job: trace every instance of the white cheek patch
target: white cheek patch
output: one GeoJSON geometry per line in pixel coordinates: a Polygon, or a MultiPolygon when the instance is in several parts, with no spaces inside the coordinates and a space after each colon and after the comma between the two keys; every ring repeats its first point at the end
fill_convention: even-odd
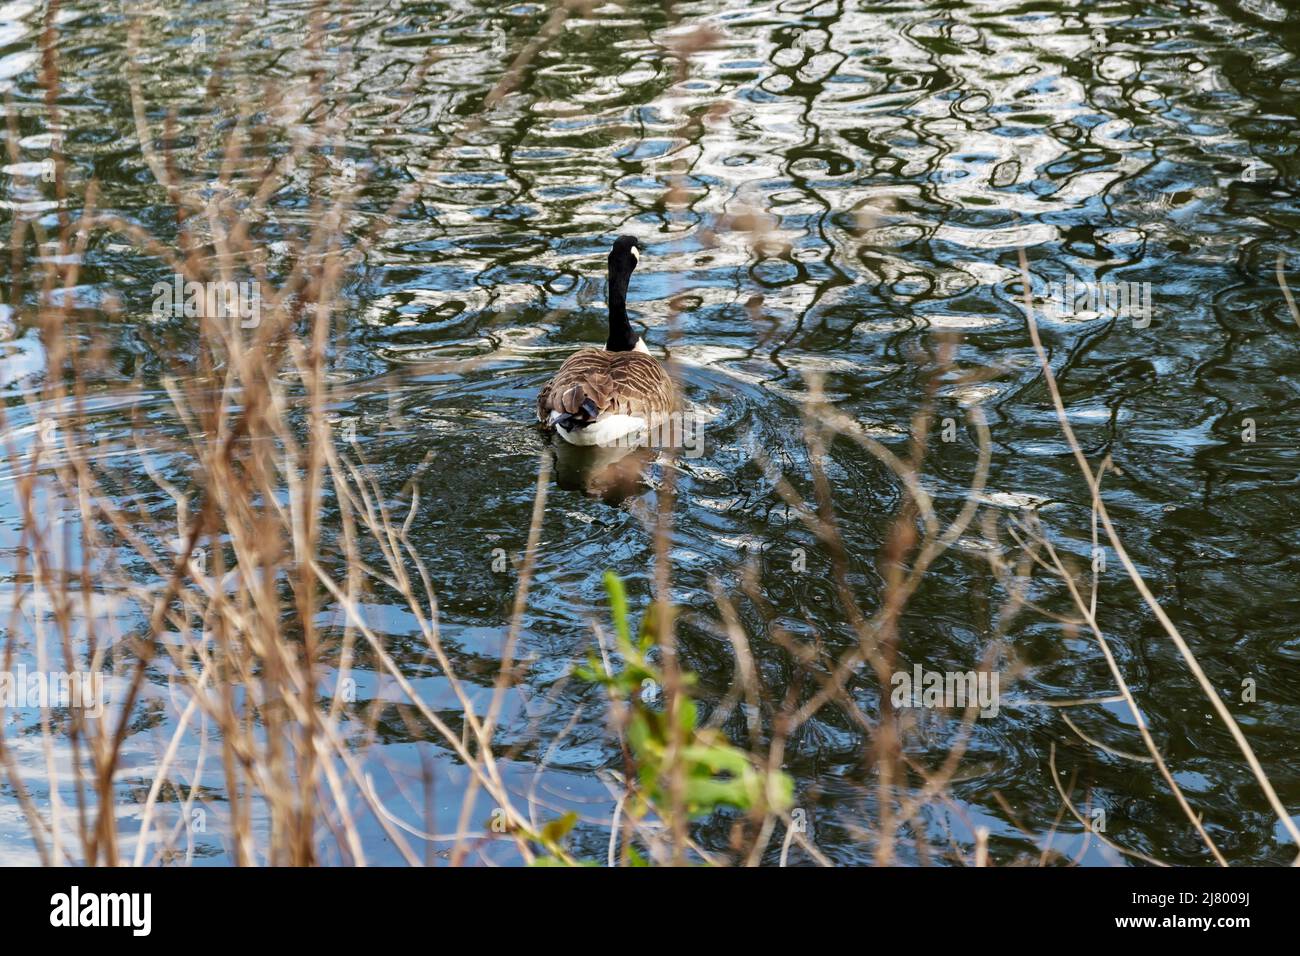
{"type": "Polygon", "coordinates": [[[630,248],[631,255],[633,256],[635,262],[639,264],[639,250],[634,246],[630,248]]]}

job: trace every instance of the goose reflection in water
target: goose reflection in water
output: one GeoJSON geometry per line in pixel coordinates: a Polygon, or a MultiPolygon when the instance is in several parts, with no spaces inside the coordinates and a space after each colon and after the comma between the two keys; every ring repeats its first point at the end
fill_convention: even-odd
{"type": "Polygon", "coordinates": [[[603,500],[614,506],[648,489],[647,471],[659,456],[660,450],[648,447],[606,446],[577,446],[564,441],[554,440],[551,444],[555,465],[556,483],[561,489],[580,492],[603,500]]]}

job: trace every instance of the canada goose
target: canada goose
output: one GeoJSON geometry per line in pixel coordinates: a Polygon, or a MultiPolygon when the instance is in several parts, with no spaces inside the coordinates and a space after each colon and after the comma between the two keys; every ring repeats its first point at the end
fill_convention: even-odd
{"type": "Polygon", "coordinates": [[[626,295],[630,277],[639,260],[640,246],[633,236],[619,236],[608,256],[608,287],[609,331],[605,349],[585,348],[567,359],[553,378],[541,389],[537,404],[538,420],[544,427],[553,428],[563,440],[576,445],[608,445],[644,429],[656,427],[674,407],[673,383],[659,362],[650,356],[644,342],[633,332],[626,312],[626,295]]]}

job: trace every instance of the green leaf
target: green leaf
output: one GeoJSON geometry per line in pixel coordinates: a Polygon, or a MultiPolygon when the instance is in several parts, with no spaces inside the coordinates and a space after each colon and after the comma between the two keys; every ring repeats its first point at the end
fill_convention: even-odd
{"type": "Polygon", "coordinates": [[[778,812],[785,812],[794,806],[794,782],[792,776],[780,771],[766,774],[768,787],[767,797],[770,808],[778,812]]]}
{"type": "Polygon", "coordinates": [[[688,736],[696,729],[698,715],[698,707],[692,699],[680,694],[677,702],[678,712],[678,723],[680,728],[686,732],[688,736]]]}
{"type": "Polygon", "coordinates": [[[612,570],[604,573],[604,584],[608,594],[620,652],[626,658],[633,658],[628,620],[626,591],[620,578],[612,570]]]}
{"type": "Polygon", "coordinates": [[[570,831],[579,819],[576,812],[570,811],[559,818],[548,822],[542,827],[541,836],[544,841],[553,844],[558,844],[570,831]]]}
{"type": "MultiPolygon", "coordinates": [[[[603,576],[623,667],[611,674],[593,652],[586,666],[574,670],[580,677],[600,683],[620,707],[627,707],[626,742],[632,753],[637,786],[626,807],[630,817],[640,819],[652,812],[664,818],[668,796],[664,791],[665,777],[674,770],[665,763],[671,740],[679,734],[683,745],[676,758],[681,761],[687,813],[693,817],[708,813],[723,805],[749,811],[756,808],[783,812],[793,805],[794,780],[783,772],[769,772],[755,765],[747,753],[733,745],[721,731],[698,728],[698,705],[685,689],[697,685],[697,675],[683,670],[676,700],[676,729],[672,725],[673,715],[649,707],[640,695],[646,680],[663,685],[662,675],[645,657],[658,641],[658,606],[651,606],[643,616],[636,647],[630,641],[627,594],[622,581],[611,571],[603,576]]],[[[559,845],[577,819],[573,814],[547,824],[537,840],[561,859],[539,859],[536,865],[557,865],[571,860],[559,845]]],[[[629,848],[628,862],[636,866],[649,865],[642,856],[629,848]]],[[[668,616],[671,625],[681,612],[671,605],[668,616]]]]}
{"type": "Polygon", "coordinates": [[[534,859],[530,865],[534,867],[544,868],[545,867],[595,867],[600,865],[597,861],[587,860],[568,860],[553,856],[542,856],[534,859]]]}
{"type": "Polygon", "coordinates": [[[701,813],[710,811],[719,805],[724,804],[747,810],[752,806],[752,795],[745,781],[737,779],[726,780],[709,777],[689,777],[686,782],[685,789],[686,802],[693,812],[701,813]]]}
{"type": "Polygon", "coordinates": [[[714,773],[727,772],[738,775],[753,769],[748,759],[742,752],[728,744],[712,744],[705,745],[689,745],[682,751],[685,759],[701,764],[714,773]]]}
{"type": "Polygon", "coordinates": [[[661,749],[656,741],[648,720],[647,715],[640,711],[635,711],[628,725],[627,734],[628,742],[635,752],[640,756],[644,755],[648,756],[661,749]]]}
{"type": "Polygon", "coordinates": [[[603,663],[594,653],[590,653],[586,663],[575,667],[574,674],[577,678],[591,683],[604,684],[608,682],[610,677],[604,670],[603,663]]]}

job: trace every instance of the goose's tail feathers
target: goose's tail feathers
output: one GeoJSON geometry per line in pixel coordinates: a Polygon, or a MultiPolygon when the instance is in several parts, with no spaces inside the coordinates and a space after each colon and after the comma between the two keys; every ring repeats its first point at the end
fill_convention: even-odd
{"type": "Polygon", "coordinates": [[[575,403],[579,409],[575,412],[552,412],[550,424],[556,427],[561,427],[568,431],[574,431],[584,428],[596,419],[601,412],[593,400],[585,395],[573,396],[578,401],[574,402],[565,401],[565,406],[572,407],[575,403]]]}

